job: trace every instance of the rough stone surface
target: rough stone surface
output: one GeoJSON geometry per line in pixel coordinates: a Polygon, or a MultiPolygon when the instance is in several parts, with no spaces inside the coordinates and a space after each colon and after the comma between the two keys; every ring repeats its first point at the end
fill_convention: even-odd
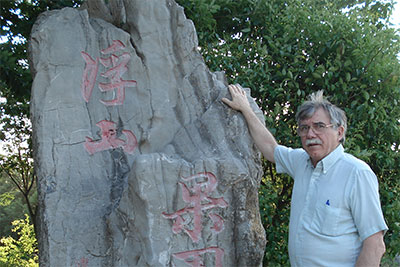
{"type": "MultiPolygon", "coordinates": [[[[80,9],[67,8],[42,14],[33,27],[30,42],[30,60],[34,81],[32,91],[31,111],[34,133],[35,164],[39,187],[40,266],[198,266],[202,263],[206,266],[260,266],[264,252],[265,238],[258,210],[258,188],[262,173],[259,154],[251,140],[242,116],[221,103],[220,99],[229,95],[224,74],[209,72],[197,48],[197,38],[193,23],[185,17],[183,9],[171,0],[118,0],[110,1],[90,0],[80,9]]],[[[252,101],[253,107],[262,119],[260,111],[252,101]]]]}

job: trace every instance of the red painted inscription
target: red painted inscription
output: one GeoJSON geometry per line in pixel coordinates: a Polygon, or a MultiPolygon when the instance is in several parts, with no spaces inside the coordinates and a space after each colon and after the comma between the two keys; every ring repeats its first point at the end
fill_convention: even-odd
{"type": "Polygon", "coordinates": [[[173,254],[174,257],[178,259],[184,260],[186,264],[192,267],[201,267],[205,266],[201,256],[206,253],[215,253],[215,267],[222,267],[224,252],[224,250],[220,248],[216,247],[211,247],[207,248],[201,249],[196,250],[181,252],[173,254]]]}
{"type": "Polygon", "coordinates": [[[96,124],[101,130],[101,140],[95,141],[89,137],[86,137],[85,147],[89,154],[93,154],[100,151],[122,147],[125,152],[132,154],[135,149],[137,145],[137,141],[135,135],[131,131],[127,130],[121,130],[126,139],[125,141],[121,139],[117,138],[117,132],[115,123],[111,121],[102,120],[96,124]]]}
{"type": "Polygon", "coordinates": [[[88,103],[95,85],[99,66],[99,61],[104,67],[108,68],[105,72],[101,73],[101,76],[107,79],[108,83],[99,83],[99,89],[104,92],[107,91],[112,91],[116,90],[116,95],[114,99],[110,100],[99,100],[105,105],[109,106],[118,105],[122,105],[125,99],[125,87],[132,87],[136,86],[136,80],[123,80],[122,75],[128,70],[127,65],[131,58],[130,54],[126,52],[119,56],[115,54],[126,47],[120,40],[114,40],[108,48],[101,50],[102,55],[112,54],[109,57],[92,59],[89,54],[84,51],[80,52],[86,63],[82,78],[81,90],[84,100],[88,103]]]}
{"type": "MultiPolygon", "coordinates": [[[[183,201],[189,205],[171,214],[163,212],[163,216],[169,219],[173,219],[174,223],[172,229],[175,234],[177,234],[183,231],[188,234],[193,242],[198,243],[200,240],[202,228],[202,219],[203,211],[218,207],[221,208],[226,208],[228,205],[226,201],[222,198],[215,198],[208,196],[216,189],[217,183],[215,175],[209,172],[204,172],[182,179],[187,182],[194,180],[195,182],[194,187],[188,188],[185,183],[179,182],[181,188],[183,201]],[[189,229],[188,222],[182,216],[188,214],[193,214],[193,230],[189,229]],[[200,177],[207,180],[202,182],[197,181],[200,177]]],[[[216,214],[209,214],[209,216],[212,220],[214,224],[212,230],[216,233],[223,231],[223,218],[216,214]]]]}
{"type": "MultiPolygon", "coordinates": [[[[129,53],[123,53],[119,57],[115,53],[120,51],[126,47],[120,40],[114,40],[110,46],[100,51],[104,55],[112,54],[108,57],[94,59],[86,52],[82,50],[81,54],[86,63],[83,73],[82,79],[81,90],[83,99],[87,102],[89,101],[96,83],[97,75],[99,67],[99,61],[104,67],[108,68],[101,76],[107,79],[108,83],[99,83],[99,89],[104,92],[116,90],[116,95],[114,99],[110,100],[100,100],[100,102],[107,106],[122,105],[125,99],[125,87],[132,87],[136,86],[136,81],[132,80],[122,80],[122,75],[128,70],[127,65],[131,57],[129,53]]],[[[85,148],[91,155],[104,150],[113,149],[122,147],[125,152],[132,154],[137,146],[137,140],[135,135],[129,130],[121,130],[122,134],[125,136],[125,140],[117,138],[117,132],[116,125],[113,121],[102,120],[96,124],[101,130],[101,140],[96,141],[87,136],[84,144],[85,148]]]]}

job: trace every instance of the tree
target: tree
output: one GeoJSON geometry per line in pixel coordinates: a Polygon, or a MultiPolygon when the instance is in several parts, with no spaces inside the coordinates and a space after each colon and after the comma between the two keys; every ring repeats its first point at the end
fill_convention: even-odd
{"type": "MultiPolygon", "coordinates": [[[[13,121],[13,128],[8,131],[5,135],[8,142],[2,147],[4,155],[0,155],[0,160],[1,164],[0,169],[0,175],[2,176],[2,180],[6,179],[8,180],[6,184],[12,183],[14,190],[9,190],[5,192],[0,191],[3,195],[14,198],[15,196],[15,190],[21,194],[27,207],[27,211],[31,219],[35,226],[36,212],[36,195],[35,176],[33,170],[33,163],[31,153],[28,143],[31,131],[29,126],[29,122],[22,120],[18,117],[12,117],[8,118],[13,121]]],[[[3,120],[4,121],[8,120],[7,116],[3,120]]],[[[12,220],[11,218],[7,218],[8,220],[12,220]]],[[[16,207],[13,205],[9,207],[16,207]]]]}
{"type": "MultiPolygon", "coordinates": [[[[11,236],[14,238],[18,237],[12,231],[12,226],[11,222],[16,219],[23,218],[24,214],[29,214],[27,206],[23,196],[9,178],[4,175],[0,175],[0,237],[11,236]]],[[[35,200],[31,198],[31,202],[35,202],[35,200]]]]}

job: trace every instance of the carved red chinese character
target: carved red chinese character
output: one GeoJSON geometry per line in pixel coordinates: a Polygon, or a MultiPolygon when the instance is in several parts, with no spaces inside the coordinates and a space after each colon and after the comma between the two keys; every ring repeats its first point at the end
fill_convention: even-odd
{"type": "MultiPolygon", "coordinates": [[[[223,198],[215,198],[208,196],[216,189],[217,181],[215,175],[209,172],[204,172],[186,178],[182,178],[185,182],[194,181],[194,186],[190,188],[187,187],[185,183],[179,182],[181,188],[183,201],[189,205],[171,214],[162,213],[165,218],[171,219],[175,220],[172,227],[173,233],[177,234],[183,231],[188,234],[193,242],[199,243],[202,229],[202,217],[203,211],[218,207],[225,208],[229,205],[223,198]],[[188,226],[189,222],[182,217],[186,214],[193,214],[193,231],[188,226]],[[206,179],[206,181],[201,182],[195,181],[201,179],[206,179]]],[[[208,215],[213,222],[212,231],[215,233],[220,233],[223,229],[223,219],[218,215],[212,213],[208,215]]]]}
{"type": "Polygon", "coordinates": [[[106,83],[99,83],[100,90],[104,92],[116,90],[116,95],[114,99],[110,100],[100,100],[103,104],[108,106],[117,105],[122,105],[125,99],[125,87],[132,87],[136,86],[136,80],[122,80],[122,75],[128,70],[127,65],[131,57],[130,53],[124,53],[120,56],[113,54],[126,47],[120,40],[114,40],[108,48],[101,50],[102,55],[111,54],[108,58],[100,58],[92,59],[89,54],[83,51],[81,53],[86,63],[82,79],[81,89],[84,100],[88,102],[90,98],[96,82],[97,75],[99,64],[98,66],[99,61],[105,68],[110,68],[100,75],[110,81],[106,83]]]}
{"type": "Polygon", "coordinates": [[[215,253],[215,267],[222,267],[223,262],[224,250],[220,248],[216,247],[210,247],[208,248],[200,249],[196,250],[174,253],[173,256],[178,259],[183,260],[190,266],[193,267],[201,267],[205,266],[204,264],[201,256],[206,253],[215,253]]]}
{"type": "Polygon", "coordinates": [[[84,145],[86,149],[91,155],[98,152],[105,150],[117,148],[122,147],[125,152],[132,154],[135,149],[137,145],[137,140],[135,136],[131,131],[127,130],[122,130],[122,134],[124,135],[126,139],[125,141],[121,139],[117,138],[117,132],[116,125],[113,121],[102,120],[96,124],[101,130],[101,141],[95,141],[89,137],[86,137],[86,141],[84,145]]]}
{"type": "Polygon", "coordinates": [[[86,63],[86,65],[83,73],[82,80],[81,89],[82,95],[85,101],[88,102],[91,96],[94,86],[95,86],[98,69],[98,59],[97,57],[94,61],[90,56],[90,55],[83,51],[82,50],[81,54],[84,59],[86,63]]]}
{"type": "MultiPolygon", "coordinates": [[[[100,58],[101,64],[106,67],[111,67],[107,71],[101,74],[104,77],[111,81],[108,83],[99,83],[99,87],[101,91],[111,91],[117,89],[116,97],[112,100],[101,100],[102,103],[106,105],[122,105],[124,101],[125,97],[125,87],[132,87],[136,86],[136,80],[122,80],[122,75],[128,70],[127,65],[131,57],[130,53],[124,53],[119,57],[114,54],[107,58],[100,58]]],[[[124,48],[124,44],[120,41],[114,40],[111,46],[107,48],[102,50],[102,54],[107,54],[114,53],[124,48]]]]}

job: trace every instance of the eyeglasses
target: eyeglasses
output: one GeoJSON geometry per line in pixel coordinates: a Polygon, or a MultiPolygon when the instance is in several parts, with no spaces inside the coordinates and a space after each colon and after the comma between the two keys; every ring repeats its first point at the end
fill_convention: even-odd
{"type": "Polygon", "coordinates": [[[298,134],[301,136],[306,136],[311,128],[315,134],[321,134],[325,132],[328,128],[334,126],[334,124],[330,124],[326,125],[325,123],[321,122],[314,122],[316,123],[312,123],[311,127],[308,125],[300,125],[297,130],[298,134]]]}

